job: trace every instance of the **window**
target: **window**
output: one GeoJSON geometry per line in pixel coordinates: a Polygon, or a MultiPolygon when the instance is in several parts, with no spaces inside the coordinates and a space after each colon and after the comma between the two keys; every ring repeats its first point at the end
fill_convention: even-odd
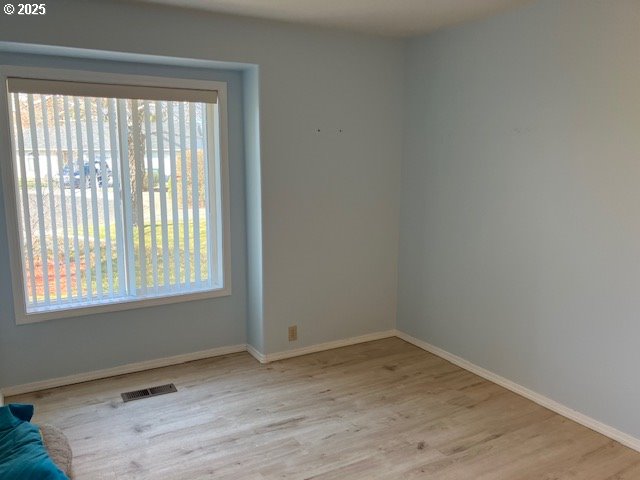
{"type": "Polygon", "coordinates": [[[81,314],[229,294],[228,223],[226,212],[225,84],[200,81],[178,89],[167,80],[144,84],[144,79],[128,77],[119,82],[52,80],[15,76],[5,75],[12,151],[11,190],[14,226],[13,253],[17,277],[16,314],[20,323],[81,314]]]}

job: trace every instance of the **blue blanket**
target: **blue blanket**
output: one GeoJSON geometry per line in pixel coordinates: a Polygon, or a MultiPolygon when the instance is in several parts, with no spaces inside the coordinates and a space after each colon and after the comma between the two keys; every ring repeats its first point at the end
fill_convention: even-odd
{"type": "Polygon", "coordinates": [[[32,405],[12,404],[0,407],[0,479],[5,480],[68,480],[67,476],[60,470],[56,466],[50,458],[43,444],[39,428],[30,422],[34,409],[32,405]]]}

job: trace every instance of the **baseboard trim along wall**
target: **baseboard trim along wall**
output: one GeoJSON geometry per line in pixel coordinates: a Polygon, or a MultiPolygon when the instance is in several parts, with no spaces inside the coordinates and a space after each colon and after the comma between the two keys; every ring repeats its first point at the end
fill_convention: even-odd
{"type": "Polygon", "coordinates": [[[280,360],[338,348],[396,336],[396,330],[387,330],[389,331],[376,332],[355,337],[327,342],[299,348],[268,354],[263,354],[259,352],[254,348],[249,345],[247,349],[252,356],[262,363],[267,363],[280,360]]]}
{"type": "Polygon", "coordinates": [[[422,349],[446,360],[468,371],[486,379],[538,404],[548,409],[612,439],[630,448],[640,452],[640,439],[634,437],[568,407],[558,402],[470,362],[454,354],[397,330],[396,336],[422,349]]]}
{"type": "Polygon", "coordinates": [[[247,344],[247,352],[252,356],[259,362],[262,364],[264,364],[268,363],[266,357],[267,356],[256,349],[256,348],[249,344],[247,344]]]}
{"type": "Polygon", "coordinates": [[[127,374],[184,363],[197,360],[246,351],[246,344],[221,347],[185,354],[178,355],[145,361],[132,363],[111,368],[88,372],[25,384],[3,388],[0,395],[6,397],[28,393],[63,386],[127,374]]]}
{"type": "Polygon", "coordinates": [[[251,345],[242,344],[211,349],[141,362],[137,362],[106,369],[82,373],[19,385],[2,388],[0,392],[0,405],[3,398],[28,393],[100,379],[158,368],[219,356],[247,351],[251,355],[262,364],[274,361],[308,354],[395,336],[396,330],[390,330],[381,332],[376,332],[355,337],[348,338],[270,354],[261,353],[251,345]]]}

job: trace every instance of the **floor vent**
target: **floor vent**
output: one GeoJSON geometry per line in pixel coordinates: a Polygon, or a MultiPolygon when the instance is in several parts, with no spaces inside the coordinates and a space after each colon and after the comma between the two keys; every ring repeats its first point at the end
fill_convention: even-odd
{"type": "Polygon", "coordinates": [[[170,393],[177,392],[177,389],[174,384],[168,384],[166,385],[162,385],[129,392],[122,393],[121,395],[124,402],[132,401],[170,393]]]}

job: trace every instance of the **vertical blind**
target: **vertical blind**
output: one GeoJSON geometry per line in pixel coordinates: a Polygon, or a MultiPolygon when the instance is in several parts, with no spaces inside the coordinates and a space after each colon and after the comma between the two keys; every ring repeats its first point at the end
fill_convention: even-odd
{"type": "Polygon", "coordinates": [[[214,127],[217,110],[215,92],[168,89],[106,86],[101,90],[99,85],[13,79],[9,82],[15,177],[27,313],[215,289],[221,281],[219,216],[216,186],[219,173],[215,144],[217,137],[214,127]]]}

